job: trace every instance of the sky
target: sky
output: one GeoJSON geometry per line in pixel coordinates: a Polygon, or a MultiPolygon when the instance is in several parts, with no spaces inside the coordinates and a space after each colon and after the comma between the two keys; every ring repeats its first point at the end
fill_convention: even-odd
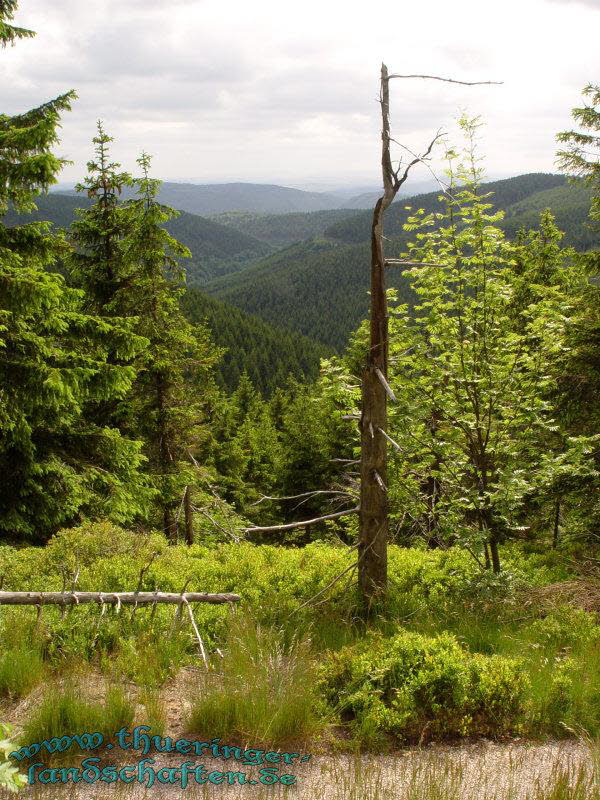
{"type": "MultiPolygon", "coordinates": [[[[344,186],[376,186],[380,184],[380,113],[378,102],[380,65],[383,60],[392,73],[433,75],[467,81],[503,81],[502,85],[468,86],[418,79],[398,79],[390,82],[392,136],[412,151],[422,152],[439,128],[447,132],[451,145],[461,146],[457,120],[462,111],[483,118],[479,151],[490,179],[536,171],[555,172],[556,132],[572,127],[571,109],[582,103],[581,90],[589,82],[600,83],[600,56],[597,45],[600,22],[600,0],[432,0],[428,2],[332,0],[103,0],[91,3],[74,0],[21,0],[13,23],[36,30],[37,36],[0,51],[0,113],[18,113],[74,88],[80,97],[64,116],[57,154],[75,162],[63,170],[60,181],[80,181],[92,153],[97,118],[114,138],[112,157],[136,174],[135,159],[143,149],[153,156],[153,174],[161,179],[201,183],[247,181],[327,190],[344,186]]],[[[430,166],[438,173],[442,171],[442,146],[430,166]]],[[[424,181],[430,176],[421,165],[412,179],[424,181]]],[[[407,153],[396,146],[394,159],[407,153]]]]}

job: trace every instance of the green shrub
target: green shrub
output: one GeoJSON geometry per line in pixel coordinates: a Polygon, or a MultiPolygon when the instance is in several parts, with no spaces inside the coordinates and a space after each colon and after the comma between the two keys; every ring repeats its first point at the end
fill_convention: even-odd
{"type": "Polygon", "coordinates": [[[349,722],[358,740],[364,744],[381,744],[386,733],[404,741],[464,735],[503,735],[519,728],[523,712],[527,680],[516,661],[498,656],[471,655],[461,648],[455,637],[446,633],[433,637],[401,630],[395,636],[387,638],[374,634],[368,636],[361,642],[330,655],[321,671],[321,686],[328,702],[349,722]]]}
{"type": "Polygon", "coordinates": [[[12,728],[8,725],[0,723],[0,789],[5,789],[11,792],[16,792],[27,784],[27,776],[19,772],[19,768],[13,762],[9,760],[10,753],[13,752],[16,746],[14,742],[9,738],[12,734],[12,728]]]}
{"type": "Polygon", "coordinates": [[[562,606],[555,609],[544,618],[533,621],[529,627],[528,634],[532,641],[536,642],[545,647],[578,649],[586,646],[595,641],[600,643],[600,626],[596,624],[595,614],[569,606],[562,606]]]}

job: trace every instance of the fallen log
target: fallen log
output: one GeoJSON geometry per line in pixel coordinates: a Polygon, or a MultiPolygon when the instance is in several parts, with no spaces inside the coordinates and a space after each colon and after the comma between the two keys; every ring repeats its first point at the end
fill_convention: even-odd
{"type": "Polygon", "coordinates": [[[192,593],[140,592],[88,592],[84,591],[62,592],[16,592],[0,591],[0,605],[76,605],[86,603],[124,605],[150,605],[158,603],[175,604],[205,603],[220,604],[237,602],[241,599],[241,595],[230,593],[192,593]]]}

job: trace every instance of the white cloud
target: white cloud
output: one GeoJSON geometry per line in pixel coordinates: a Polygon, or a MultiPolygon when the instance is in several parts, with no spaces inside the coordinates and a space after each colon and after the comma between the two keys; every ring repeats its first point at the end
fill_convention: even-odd
{"type": "Polygon", "coordinates": [[[320,175],[325,179],[353,175],[362,182],[378,181],[379,113],[376,101],[380,60],[385,59],[392,71],[443,75],[465,80],[504,79],[503,87],[464,87],[434,82],[396,80],[391,84],[394,134],[414,150],[425,144],[440,125],[449,127],[462,106],[482,115],[487,124],[484,148],[491,174],[553,169],[556,132],[570,125],[570,109],[580,101],[580,89],[598,75],[593,0],[508,0],[493,9],[478,0],[431,0],[426,16],[419,5],[385,0],[376,8],[357,0],[304,0],[300,5],[271,0],[225,3],[215,0],[109,0],[97,5],[68,0],[50,4],[45,0],[23,0],[15,21],[38,31],[37,38],[0,52],[8,80],[4,81],[1,111],[9,113],[30,107],[73,87],[81,98],[64,118],[60,151],[77,162],[63,173],[63,181],[80,177],[89,157],[96,118],[102,118],[115,141],[114,156],[130,169],[142,147],[154,155],[155,172],[161,177],[184,180],[191,175],[209,180],[270,180],[272,176],[289,176],[290,182],[320,175]]]}

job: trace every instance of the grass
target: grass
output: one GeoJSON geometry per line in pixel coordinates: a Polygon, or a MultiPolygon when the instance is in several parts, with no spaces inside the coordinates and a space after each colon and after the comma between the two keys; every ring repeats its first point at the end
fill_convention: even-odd
{"type": "Polygon", "coordinates": [[[46,693],[25,724],[20,740],[22,744],[38,743],[53,737],[86,733],[101,733],[105,740],[112,738],[113,734],[123,727],[130,728],[134,718],[134,708],[122,688],[113,686],[108,689],[104,702],[94,701],[87,698],[77,686],[53,686],[46,693]]]}
{"type": "Polygon", "coordinates": [[[160,697],[160,693],[155,688],[147,688],[141,693],[140,700],[144,707],[144,716],[143,723],[150,726],[152,729],[151,734],[161,736],[165,733],[167,726],[166,714],[165,707],[160,697]]]}
{"type": "Polygon", "coordinates": [[[17,647],[5,650],[0,656],[0,697],[18,698],[27,695],[40,681],[44,673],[44,665],[40,651],[34,648],[17,647]]]}
{"type": "Polygon", "coordinates": [[[190,638],[179,631],[174,631],[168,635],[158,635],[151,630],[121,641],[115,653],[105,659],[105,671],[114,675],[122,675],[132,680],[141,686],[158,689],[189,659],[190,638]]]}
{"type": "Polygon", "coordinates": [[[229,741],[237,740],[258,745],[280,744],[291,741],[308,740],[324,726],[319,714],[319,701],[315,688],[315,668],[309,640],[295,639],[285,646],[280,631],[257,626],[238,615],[232,621],[222,663],[212,673],[194,700],[188,722],[188,729],[196,735],[218,736],[229,741]]]}

